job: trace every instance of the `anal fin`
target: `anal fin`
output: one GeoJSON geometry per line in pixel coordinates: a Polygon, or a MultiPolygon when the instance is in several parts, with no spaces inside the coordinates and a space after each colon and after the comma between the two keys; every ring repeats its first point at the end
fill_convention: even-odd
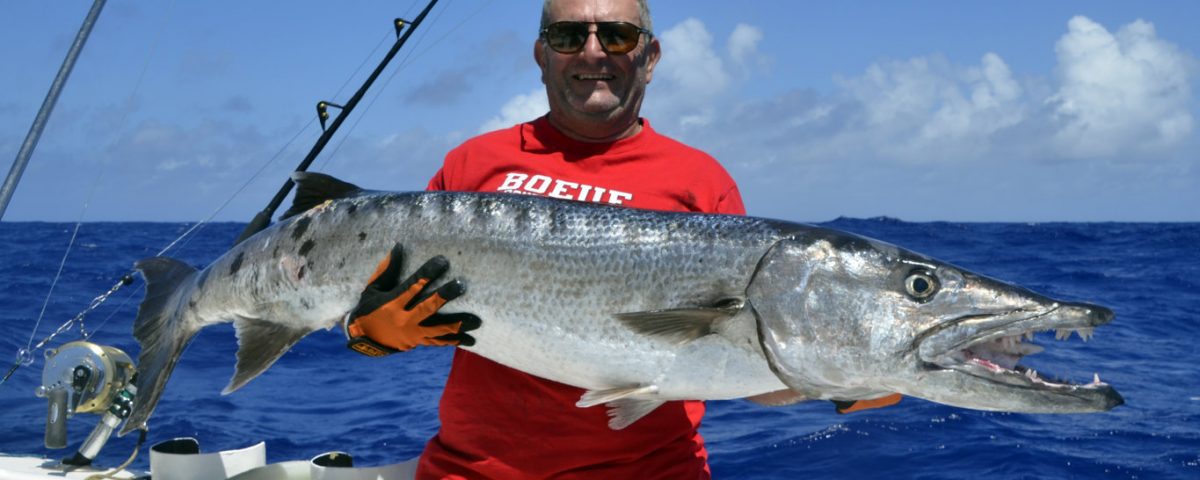
{"type": "Polygon", "coordinates": [[[605,405],[609,407],[607,413],[610,418],[608,425],[612,430],[620,430],[625,428],[652,412],[660,406],[664,404],[664,400],[653,399],[649,398],[626,398],[610,402],[605,405]]]}
{"type": "Polygon", "coordinates": [[[609,427],[614,430],[619,430],[627,427],[659,407],[666,402],[657,396],[658,389],[655,385],[645,386],[622,387],[610,389],[587,391],[575,405],[579,407],[585,408],[603,404],[610,408],[606,412],[610,418],[609,427]]]}
{"type": "Polygon", "coordinates": [[[227,395],[240,388],[267,369],[281,356],[303,337],[312,332],[312,329],[297,329],[259,319],[239,318],[234,323],[239,346],[235,374],[222,392],[227,395]]]}

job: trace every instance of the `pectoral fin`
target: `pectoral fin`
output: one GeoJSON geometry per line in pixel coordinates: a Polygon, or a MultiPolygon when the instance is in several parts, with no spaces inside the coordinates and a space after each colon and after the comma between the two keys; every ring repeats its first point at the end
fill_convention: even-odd
{"type": "Polygon", "coordinates": [[[259,319],[239,318],[234,323],[239,346],[235,374],[222,392],[226,395],[235,391],[270,367],[279,357],[304,336],[312,332],[312,329],[296,329],[259,319]]]}
{"type": "Polygon", "coordinates": [[[623,324],[640,334],[662,337],[678,343],[685,343],[712,333],[712,327],[715,322],[735,316],[744,306],[742,299],[729,299],[711,307],[681,308],[641,312],[617,313],[616,318],[623,324]]]}

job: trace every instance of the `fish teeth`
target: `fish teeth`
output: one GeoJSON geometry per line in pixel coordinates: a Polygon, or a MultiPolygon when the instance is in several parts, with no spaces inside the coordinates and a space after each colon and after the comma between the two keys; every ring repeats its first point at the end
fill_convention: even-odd
{"type": "Polygon", "coordinates": [[[1023,337],[1024,339],[1030,341],[1034,340],[1035,333],[1033,332],[1034,331],[1024,332],[1023,337]]]}
{"type": "Polygon", "coordinates": [[[1034,344],[1019,344],[1015,350],[1017,354],[1024,356],[1036,354],[1044,351],[1044,348],[1038,345],[1034,344]]]}
{"type": "Polygon", "coordinates": [[[1073,333],[1079,336],[1085,342],[1090,340],[1094,335],[1095,327],[1082,327],[1077,329],[1065,328],[1060,328],[1055,330],[1055,336],[1056,340],[1068,340],[1073,333]]]}

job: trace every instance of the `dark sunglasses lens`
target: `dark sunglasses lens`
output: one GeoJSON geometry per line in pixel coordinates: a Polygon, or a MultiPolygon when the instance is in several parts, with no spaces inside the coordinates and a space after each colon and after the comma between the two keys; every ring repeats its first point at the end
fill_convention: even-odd
{"type": "Polygon", "coordinates": [[[559,22],[547,26],[545,32],[545,40],[550,48],[561,53],[575,53],[581,50],[586,42],[588,34],[588,24],[579,22],[559,22]]]}
{"type": "MultiPolygon", "coordinates": [[[[596,36],[604,51],[610,54],[624,54],[636,48],[640,39],[641,31],[639,27],[630,23],[622,22],[604,22],[597,24],[596,36]]],[[[567,21],[553,23],[545,28],[544,39],[551,48],[560,53],[577,53],[583,49],[589,35],[589,23],[567,21]]]]}
{"type": "Polygon", "coordinates": [[[612,54],[623,54],[632,50],[637,47],[640,37],[640,31],[638,27],[632,24],[623,22],[615,22],[611,23],[601,23],[597,24],[597,36],[605,51],[612,54]]]}

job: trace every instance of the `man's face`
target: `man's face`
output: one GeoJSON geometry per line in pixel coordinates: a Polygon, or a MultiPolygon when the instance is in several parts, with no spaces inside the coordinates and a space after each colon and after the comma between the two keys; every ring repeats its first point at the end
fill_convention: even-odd
{"type": "MultiPolygon", "coordinates": [[[[646,86],[651,80],[653,69],[659,57],[659,44],[646,35],[640,36],[637,48],[624,54],[609,54],[602,50],[596,35],[590,33],[582,51],[569,54],[559,53],[551,49],[540,40],[535,44],[535,57],[542,71],[542,80],[546,87],[552,117],[571,126],[627,126],[636,121],[646,86]]],[[[557,0],[549,6],[549,23],[564,21],[599,22],[622,21],[641,26],[636,0],[557,0]]]]}

